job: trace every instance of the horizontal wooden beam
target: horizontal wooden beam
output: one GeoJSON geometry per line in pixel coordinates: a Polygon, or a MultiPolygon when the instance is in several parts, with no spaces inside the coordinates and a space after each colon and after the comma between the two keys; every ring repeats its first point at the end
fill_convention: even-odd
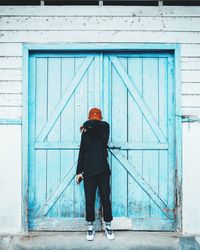
{"type": "MultiPolygon", "coordinates": [[[[30,220],[29,225],[29,229],[31,230],[35,230],[58,231],[85,231],[87,228],[87,223],[84,217],[80,218],[82,217],[74,218],[58,218],[60,219],[54,218],[49,218],[43,217],[45,218],[41,218],[35,219],[35,218],[30,220]]],[[[94,221],[94,225],[95,231],[101,231],[101,222],[98,218],[94,221]]]]}
{"type": "MultiPolygon", "coordinates": [[[[163,143],[145,142],[111,142],[113,143],[109,143],[109,145],[108,149],[112,149],[131,150],[167,150],[168,148],[168,144],[163,143]]],[[[54,150],[58,149],[69,150],[78,150],[80,146],[80,142],[73,142],[75,141],[70,142],[66,142],[62,141],[63,142],[56,141],[54,142],[35,142],[34,147],[35,145],[35,149],[42,150],[47,149],[54,150]]]]}

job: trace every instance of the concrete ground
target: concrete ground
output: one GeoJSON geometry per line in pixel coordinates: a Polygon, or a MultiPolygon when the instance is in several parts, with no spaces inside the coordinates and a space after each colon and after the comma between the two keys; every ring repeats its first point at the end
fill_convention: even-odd
{"type": "Polygon", "coordinates": [[[161,249],[166,250],[175,250],[179,249],[184,250],[194,250],[198,249],[199,244],[195,240],[194,242],[194,237],[182,237],[180,234],[171,232],[153,232],[119,231],[115,231],[115,239],[109,241],[105,236],[103,232],[96,232],[95,240],[90,242],[86,241],[85,236],[85,232],[36,232],[38,233],[30,232],[28,236],[13,235],[15,236],[8,235],[0,236],[0,249],[3,250],[47,250],[54,250],[89,249],[107,250],[108,249],[122,249],[153,250],[161,249]]]}
{"type": "Polygon", "coordinates": [[[46,249],[50,250],[81,249],[141,249],[139,250],[148,249],[165,249],[169,250],[174,249],[178,249],[179,238],[177,234],[171,233],[140,232],[124,231],[115,231],[115,240],[110,241],[106,238],[103,232],[96,232],[95,240],[90,242],[86,241],[85,236],[85,232],[64,232],[52,233],[48,232],[38,233],[31,233],[27,236],[6,236],[2,237],[2,249],[16,250],[21,249],[42,250],[46,249]]]}

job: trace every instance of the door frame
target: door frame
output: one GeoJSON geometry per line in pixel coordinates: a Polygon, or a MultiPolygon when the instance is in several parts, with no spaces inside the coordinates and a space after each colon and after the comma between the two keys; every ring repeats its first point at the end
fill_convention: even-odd
{"type": "Polygon", "coordinates": [[[176,174],[175,193],[176,208],[175,215],[175,229],[177,233],[182,231],[182,156],[182,121],[181,98],[181,71],[180,62],[181,58],[180,53],[180,44],[176,43],[105,43],[71,43],[59,44],[53,43],[49,44],[31,43],[24,43],[22,48],[23,52],[22,61],[22,89],[23,93],[22,100],[22,183],[21,188],[22,186],[21,195],[22,193],[21,214],[22,232],[28,235],[28,135],[29,137],[28,128],[28,119],[29,97],[28,93],[29,85],[29,56],[32,52],[41,51],[41,52],[50,51],[54,52],[59,51],[67,52],[72,51],[88,52],[91,51],[115,51],[132,52],[130,51],[139,52],[139,51],[146,52],[171,52],[174,57],[174,71],[175,115],[175,144],[176,150],[175,155],[176,163],[175,176],[176,174]]]}

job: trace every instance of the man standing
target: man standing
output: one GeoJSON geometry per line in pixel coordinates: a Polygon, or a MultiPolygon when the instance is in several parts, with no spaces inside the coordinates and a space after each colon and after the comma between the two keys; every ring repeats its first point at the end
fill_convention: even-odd
{"type": "Polygon", "coordinates": [[[89,112],[88,120],[80,127],[80,131],[82,132],[81,139],[77,168],[76,172],[78,185],[83,178],[86,203],[86,220],[88,224],[86,239],[89,240],[93,240],[95,233],[93,225],[93,221],[95,220],[95,213],[94,209],[96,192],[98,186],[100,196],[100,200],[103,207],[103,215],[105,226],[105,233],[108,239],[114,239],[114,234],[111,228],[111,221],[113,220],[112,213],[110,197],[110,179],[111,171],[109,167],[108,158],[108,145],[109,133],[110,129],[109,125],[106,121],[102,121],[102,114],[100,109],[96,108],[92,108],[89,112]]]}

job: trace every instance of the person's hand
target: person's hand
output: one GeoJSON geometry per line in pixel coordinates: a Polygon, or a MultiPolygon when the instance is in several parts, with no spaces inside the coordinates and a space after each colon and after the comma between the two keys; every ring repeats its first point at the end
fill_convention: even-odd
{"type": "Polygon", "coordinates": [[[85,129],[82,125],[80,128],[80,132],[86,132],[86,127],[85,129]]]}
{"type": "Polygon", "coordinates": [[[83,180],[83,176],[81,172],[80,175],[79,173],[76,177],[76,181],[78,185],[80,182],[79,183],[79,178],[82,178],[83,180]]]}

